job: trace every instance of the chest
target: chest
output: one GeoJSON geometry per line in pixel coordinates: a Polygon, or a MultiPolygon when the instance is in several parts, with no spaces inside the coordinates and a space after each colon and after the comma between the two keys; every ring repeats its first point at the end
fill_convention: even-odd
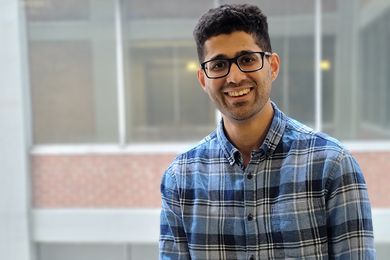
{"type": "MultiPolygon", "coordinates": [[[[191,243],[209,245],[214,243],[219,246],[222,244],[232,252],[246,254],[249,248],[253,249],[257,254],[262,253],[266,254],[270,245],[290,243],[292,245],[299,245],[302,239],[321,244],[326,242],[326,217],[324,181],[320,173],[311,172],[307,167],[280,167],[265,164],[249,165],[244,170],[239,167],[220,167],[198,175],[193,173],[186,183],[186,189],[180,189],[181,205],[185,229],[191,243]]],[[[289,254],[296,257],[303,252],[291,249],[289,254]]]]}

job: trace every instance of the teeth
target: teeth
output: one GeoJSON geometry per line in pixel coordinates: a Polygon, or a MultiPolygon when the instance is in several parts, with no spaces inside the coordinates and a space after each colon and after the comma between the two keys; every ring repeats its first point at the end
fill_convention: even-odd
{"type": "Polygon", "coordinates": [[[250,92],[250,89],[246,89],[236,92],[228,92],[228,95],[234,97],[241,96],[246,94],[250,92]]]}

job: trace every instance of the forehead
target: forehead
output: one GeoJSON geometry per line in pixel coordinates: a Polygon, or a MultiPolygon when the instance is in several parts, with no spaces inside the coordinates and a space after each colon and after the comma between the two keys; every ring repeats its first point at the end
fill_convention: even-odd
{"type": "Polygon", "coordinates": [[[206,41],[204,45],[205,55],[205,61],[217,56],[225,56],[228,58],[235,57],[239,53],[243,51],[262,51],[260,47],[256,43],[255,39],[252,35],[242,31],[237,31],[230,34],[223,34],[216,36],[212,37],[206,41]]]}

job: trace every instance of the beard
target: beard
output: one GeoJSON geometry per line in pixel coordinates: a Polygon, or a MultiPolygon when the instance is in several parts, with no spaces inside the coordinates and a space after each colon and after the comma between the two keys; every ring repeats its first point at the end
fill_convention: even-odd
{"type": "Polygon", "coordinates": [[[268,101],[270,96],[271,87],[272,81],[269,77],[259,82],[253,81],[255,80],[245,79],[238,83],[229,83],[224,86],[220,91],[216,92],[211,91],[209,94],[210,97],[213,101],[219,111],[226,117],[234,121],[241,122],[248,120],[260,112],[264,107],[268,101]],[[227,89],[232,89],[236,88],[245,86],[251,89],[251,90],[248,94],[252,95],[247,100],[241,101],[235,101],[229,100],[229,96],[225,93],[227,89]]]}

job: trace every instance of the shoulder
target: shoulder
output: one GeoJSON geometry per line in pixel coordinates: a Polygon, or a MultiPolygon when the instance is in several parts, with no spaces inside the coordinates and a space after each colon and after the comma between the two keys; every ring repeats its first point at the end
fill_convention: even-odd
{"type": "Polygon", "coordinates": [[[336,154],[340,156],[349,154],[348,149],[336,139],[330,136],[325,133],[317,131],[291,118],[287,118],[286,128],[283,137],[282,142],[286,145],[290,145],[297,149],[309,149],[313,152],[322,152],[332,153],[336,154]]]}
{"type": "Polygon", "coordinates": [[[174,159],[166,170],[162,178],[162,188],[170,187],[173,189],[181,188],[195,185],[199,179],[204,179],[201,177],[208,173],[210,168],[217,164],[220,164],[222,151],[217,136],[216,131],[207,136],[194,147],[180,154],[174,159]]]}
{"type": "Polygon", "coordinates": [[[352,156],[348,149],[340,142],[336,139],[322,132],[318,132],[307,126],[291,118],[287,118],[286,128],[281,141],[280,146],[284,153],[294,154],[304,160],[313,161],[320,163],[329,170],[339,168],[348,164],[349,167],[358,168],[357,162],[352,156]]]}
{"type": "Polygon", "coordinates": [[[177,172],[182,171],[183,167],[186,166],[199,163],[199,162],[212,160],[220,156],[221,151],[221,147],[218,140],[216,130],[210,134],[203,139],[195,146],[184,152],[179,154],[172,162],[166,171],[177,172]]]}
{"type": "Polygon", "coordinates": [[[318,132],[303,124],[293,119],[288,118],[285,133],[283,137],[283,146],[286,146],[297,154],[307,154],[311,156],[306,157],[321,163],[330,171],[329,173],[331,178],[336,178],[342,175],[351,173],[356,174],[361,174],[361,171],[357,162],[346,147],[336,139],[322,132],[318,132]]]}

